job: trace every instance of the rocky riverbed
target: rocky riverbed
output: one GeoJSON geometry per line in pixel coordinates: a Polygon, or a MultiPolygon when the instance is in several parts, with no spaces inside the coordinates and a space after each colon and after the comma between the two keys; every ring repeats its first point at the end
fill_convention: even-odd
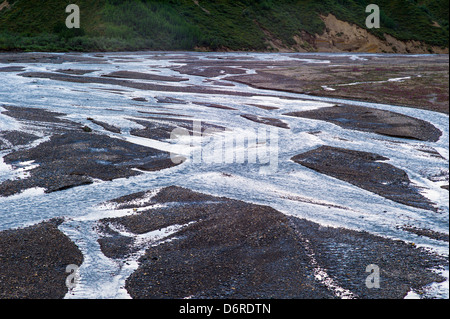
{"type": "Polygon", "coordinates": [[[0,298],[301,298],[448,298],[448,82],[448,56],[401,56],[395,55],[143,52],[83,54],[19,53],[0,54],[0,70],[4,84],[0,90],[0,298]],[[428,79],[418,98],[405,96],[422,78],[428,79]],[[366,283],[373,265],[379,270],[379,289],[366,283]],[[68,265],[74,266],[80,279],[72,286],[66,284],[68,265]],[[372,92],[363,94],[370,82],[372,92]]]}
{"type": "Polygon", "coordinates": [[[123,217],[102,219],[99,223],[102,235],[99,241],[104,255],[121,261],[142,248],[143,243],[138,236],[174,225],[183,225],[179,231],[151,245],[139,259],[139,267],[126,281],[127,290],[133,298],[309,298],[403,298],[411,288],[420,290],[425,285],[444,279],[426,270],[438,266],[445,260],[409,244],[342,228],[327,227],[295,217],[289,217],[269,207],[193,192],[187,189],[171,186],[160,190],[151,199],[146,192],[118,199],[113,201],[120,208],[135,209],[142,208],[139,213],[123,217]],[[384,289],[372,290],[361,284],[367,276],[364,268],[371,263],[381,266],[384,289]],[[147,208],[147,206],[163,204],[161,208],[147,208]]]}

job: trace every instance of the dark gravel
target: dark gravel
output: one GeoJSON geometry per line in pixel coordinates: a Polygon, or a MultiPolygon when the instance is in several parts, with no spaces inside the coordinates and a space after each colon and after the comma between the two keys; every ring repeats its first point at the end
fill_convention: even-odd
{"type": "Polygon", "coordinates": [[[108,84],[131,88],[142,90],[168,92],[184,92],[189,93],[212,94],[224,95],[245,96],[253,96],[254,94],[245,92],[218,90],[202,86],[193,85],[181,86],[174,86],[145,82],[138,82],[126,79],[117,78],[86,76],[65,74],[46,72],[26,72],[18,74],[24,77],[35,78],[44,78],[59,81],[64,81],[78,83],[89,83],[108,84]]]}
{"type": "Polygon", "coordinates": [[[206,65],[201,62],[202,66],[195,63],[193,63],[177,68],[173,69],[183,74],[199,76],[208,77],[208,78],[215,77],[226,74],[246,74],[246,70],[240,68],[230,67],[225,65],[223,66],[218,66],[206,65]]]}
{"type": "Polygon", "coordinates": [[[21,229],[6,230],[0,232],[0,299],[60,299],[64,297],[68,290],[65,283],[67,276],[66,267],[72,264],[80,266],[83,261],[83,256],[75,244],[59,230],[58,226],[63,220],[50,220],[36,225],[21,229]]]}
{"type": "Polygon", "coordinates": [[[413,289],[420,294],[424,286],[431,282],[441,282],[445,280],[428,269],[448,265],[448,259],[430,254],[424,249],[419,249],[412,245],[401,241],[373,235],[363,231],[359,232],[341,228],[324,227],[306,220],[291,218],[295,228],[309,241],[318,262],[327,272],[333,278],[337,279],[341,287],[350,290],[360,298],[365,299],[379,298],[386,299],[394,299],[403,298],[409,290],[413,289]],[[366,267],[372,264],[377,265],[380,270],[380,289],[368,289],[364,283],[369,273],[366,272],[366,267]]]}
{"type": "Polygon", "coordinates": [[[13,147],[18,146],[26,145],[34,141],[39,138],[36,135],[24,132],[16,131],[0,131],[0,150],[9,149],[13,147]]]}
{"type": "Polygon", "coordinates": [[[449,242],[449,235],[444,233],[439,232],[428,229],[418,228],[419,227],[406,226],[402,226],[401,229],[415,234],[419,236],[427,237],[432,239],[449,242]]]}
{"type": "Polygon", "coordinates": [[[18,66],[10,66],[8,67],[2,67],[0,68],[0,72],[20,72],[24,70],[25,68],[26,67],[18,66]]]}
{"type": "MultiPolygon", "coordinates": [[[[173,118],[166,118],[152,116],[148,116],[140,120],[130,118],[130,120],[135,122],[145,127],[146,128],[140,129],[132,129],[130,132],[131,135],[159,140],[167,140],[171,138],[171,134],[174,129],[181,128],[186,129],[189,134],[193,135],[194,131],[194,125],[193,120],[189,120],[173,118]]],[[[207,134],[205,133],[222,132],[226,130],[225,127],[217,125],[204,122],[201,122],[198,133],[207,134]]]]}
{"type": "Polygon", "coordinates": [[[11,53],[7,52],[8,53],[0,53],[0,63],[22,63],[26,64],[31,63],[42,63],[61,64],[67,62],[79,62],[85,64],[93,63],[97,64],[108,63],[106,60],[99,56],[92,57],[88,57],[78,53],[54,54],[50,53],[32,52],[11,53]]]}
{"type": "Polygon", "coordinates": [[[34,125],[40,126],[44,129],[51,129],[53,130],[62,129],[66,131],[70,129],[76,129],[80,127],[80,125],[74,122],[62,118],[60,117],[67,115],[63,113],[54,112],[38,108],[33,108],[21,107],[6,105],[1,106],[8,111],[1,112],[6,115],[14,118],[22,122],[29,123],[31,122],[34,125]]]}
{"type": "Polygon", "coordinates": [[[92,118],[88,118],[91,122],[102,127],[106,130],[110,132],[117,133],[121,133],[121,129],[119,128],[104,122],[96,120],[92,118]]]}
{"type": "Polygon", "coordinates": [[[152,74],[138,72],[126,71],[118,71],[102,75],[104,77],[118,78],[133,79],[139,79],[155,81],[177,82],[187,81],[188,79],[187,78],[168,76],[164,76],[152,74]]]}
{"type": "Polygon", "coordinates": [[[366,107],[343,105],[339,106],[321,108],[317,110],[286,113],[286,115],[327,121],[345,128],[350,129],[372,132],[380,134],[394,137],[436,142],[443,133],[433,125],[428,122],[398,113],[366,107]]]}
{"type": "Polygon", "coordinates": [[[274,118],[266,117],[262,117],[251,114],[243,114],[242,117],[252,121],[254,122],[261,123],[267,125],[274,126],[286,129],[289,129],[289,125],[281,120],[274,118]]]}
{"type": "Polygon", "coordinates": [[[92,70],[74,69],[59,69],[55,71],[57,72],[66,74],[81,75],[82,75],[94,72],[99,70],[92,70]]]}
{"type": "Polygon", "coordinates": [[[295,162],[319,172],[345,181],[399,203],[410,206],[436,211],[436,209],[430,201],[420,194],[418,190],[411,185],[408,175],[402,170],[390,164],[381,162],[389,159],[377,154],[327,146],[322,146],[318,148],[295,156],[291,159],[295,162]]]}
{"type": "MultiPolygon", "coordinates": [[[[426,284],[444,279],[428,269],[448,263],[445,259],[406,243],[346,229],[324,227],[309,221],[287,216],[267,206],[261,206],[234,200],[197,193],[187,189],[173,186],[162,189],[160,193],[147,201],[146,205],[153,203],[165,203],[166,207],[147,210],[127,217],[103,219],[100,223],[103,235],[99,241],[103,252],[109,257],[121,259],[139,249],[132,237],[123,237],[111,230],[110,225],[118,225],[137,235],[176,224],[181,225],[193,222],[170,237],[172,241],[165,241],[147,248],[145,253],[139,260],[139,268],[126,280],[126,289],[133,298],[275,298],[279,299],[306,298],[336,298],[335,293],[314,276],[318,268],[326,271],[330,278],[341,287],[350,290],[356,298],[403,298],[412,287],[418,291],[426,284]],[[369,274],[364,271],[370,263],[380,266],[381,286],[378,290],[366,288],[365,280],[369,274]]],[[[147,191],[122,197],[113,201],[120,204],[118,208],[133,208],[131,201],[148,196],[147,191]]]]}
{"type": "Polygon", "coordinates": [[[132,168],[136,168],[146,171],[154,171],[176,166],[172,162],[168,153],[145,147],[103,135],[80,131],[54,135],[50,140],[30,149],[26,149],[13,152],[4,157],[5,163],[13,165],[23,162],[34,160],[39,166],[29,171],[30,176],[24,179],[14,180],[8,180],[0,184],[0,196],[8,196],[32,187],[44,187],[48,193],[91,183],[93,178],[109,181],[114,179],[140,175],[132,168]]]}

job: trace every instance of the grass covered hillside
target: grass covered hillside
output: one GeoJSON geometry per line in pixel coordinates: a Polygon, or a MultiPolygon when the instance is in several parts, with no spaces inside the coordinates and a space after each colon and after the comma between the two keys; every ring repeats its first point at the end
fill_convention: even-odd
{"type": "Polygon", "coordinates": [[[364,10],[369,3],[379,4],[381,11],[381,29],[367,30],[382,41],[389,35],[400,41],[416,40],[430,47],[448,48],[448,0],[324,0],[320,1],[306,0],[141,0],[42,0],[38,1],[24,0],[0,0],[0,50],[91,51],[142,50],[192,50],[196,49],[215,50],[254,50],[263,51],[280,49],[293,50],[316,51],[315,37],[324,33],[329,28],[322,17],[332,14],[340,21],[344,21],[364,29],[367,15],[364,10]],[[65,20],[68,15],[65,11],[66,6],[73,3],[80,7],[81,29],[66,29],[65,20]]]}

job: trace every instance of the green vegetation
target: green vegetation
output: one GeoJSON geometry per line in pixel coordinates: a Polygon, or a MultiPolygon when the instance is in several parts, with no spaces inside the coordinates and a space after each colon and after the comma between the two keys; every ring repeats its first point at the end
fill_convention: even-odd
{"type": "Polygon", "coordinates": [[[383,33],[389,34],[400,40],[416,40],[424,42],[428,44],[444,47],[448,47],[448,40],[449,32],[448,25],[448,0],[430,0],[426,1],[412,0],[337,0],[335,1],[329,0],[325,2],[334,2],[338,4],[333,7],[334,10],[329,12],[335,14],[339,19],[352,22],[364,28],[366,16],[359,14],[362,6],[364,8],[372,2],[380,6],[381,28],[370,30],[380,38],[384,38],[383,33]],[[440,27],[433,26],[434,22],[441,22],[440,27]],[[447,13],[445,17],[441,13],[446,11],[447,13]]]}
{"type": "Polygon", "coordinates": [[[213,50],[268,50],[267,38],[276,39],[287,47],[295,45],[294,36],[304,33],[313,35],[323,33],[325,26],[319,15],[332,13],[340,19],[365,27],[365,7],[372,2],[378,4],[381,9],[381,28],[370,31],[382,38],[385,32],[401,40],[418,40],[435,46],[448,47],[448,0],[324,0],[320,1],[308,0],[152,0],[42,0],[38,1],[24,0],[8,0],[9,6],[0,10],[0,50],[57,51],[89,51],[152,50],[192,50],[198,48],[213,50]],[[66,29],[65,24],[66,14],[65,7],[72,2],[79,5],[81,13],[81,29],[66,29]]]}

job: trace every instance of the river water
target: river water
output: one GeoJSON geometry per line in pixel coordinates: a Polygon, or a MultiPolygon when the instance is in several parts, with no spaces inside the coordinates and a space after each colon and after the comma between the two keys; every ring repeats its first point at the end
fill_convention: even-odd
{"type": "MultiPolygon", "coordinates": [[[[441,187],[446,181],[430,180],[429,176],[448,175],[449,115],[419,109],[311,96],[299,94],[257,89],[233,82],[228,86],[221,86],[200,76],[181,74],[171,68],[183,65],[183,59],[176,59],[180,55],[193,57],[201,61],[220,61],[225,58],[265,61],[298,61],[304,63],[329,63],[332,55],[326,54],[304,57],[298,54],[210,53],[102,53],[102,62],[30,63],[7,63],[0,66],[23,66],[27,72],[51,72],[58,69],[95,70],[85,76],[94,77],[121,70],[152,73],[156,75],[186,77],[188,81],[161,84],[178,86],[197,85],[222,90],[250,93],[248,96],[192,93],[159,92],[127,88],[109,84],[77,83],[23,77],[16,72],[1,73],[0,105],[11,105],[46,109],[67,114],[64,118],[101,130],[86,119],[90,117],[121,128],[122,134],[101,131],[112,137],[125,139],[131,142],[164,150],[178,150],[189,158],[186,162],[173,168],[109,182],[97,181],[93,184],[47,194],[41,189],[30,189],[20,194],[7,197],[0,197],[0,230],[23,227],[56,217],[64,217],[65,221],[59,228],[74,241],[83,252],[85,261],[80,268],[80,284],[65,297],[69,298],[129,298],[124,288],[125,280],[137,266],[136,259],[119,263],[106,257],[101,253],[95,226],[97,220],[111,215],[112,211],[100,205],[105,201],[135,192],[157,189],[172,185],[182,186],[196,191],[271,206],[283,213],[304,218],[324,225],[366,231],[373,234],[414,243],[448,257],[448,242],[417,236],[400,228],[406,225],[448,234],[449,222],[449,192],[441,187]],[[380,154],[391,159],[387,162],[406,171],[410,179],[439,208],[437,213],[399,204],[347,183],[316,172],[293,162],[289,158],[322,145],[329,145],[380,154]],[[327,122],[284,116],[283,113],[313,109],[338,103],[354,104],[393,111],[428,121],[444,132],[438,142],[428,142],[397,139],[359,131],[347,130],[327,122]],[[142,127],[129,119],[142,116],[141,111],[149,111],[149,106],[166,107],[164,111],[184,115],[195,123],[213,123],[230,129],[214,138],[193,138],[193,148],[168,142],[155,141],[130,135],[130,130],[142,127]],[[233,144],[249,132],[256,135],[254,146],[260,146],[255,162],[245,158],[248,153],[233,144]],[[277,118],[288,124],[290,129],[270,127],[261,130],[261,124],[252,122],[239,116],[244,113],[265,117],[277,118]],[[218,142],[226,154],[232,154],[232,158],[215,161],[218,142]],[[182,100],[187,103],[158,103],[154,97],[168,97],[182,100]],[[443,158],[437,158],[417,150],[431,147],[438,151],[443,158]],[[200,106],[197,102],[219,104],[235,109],[229,110],[200,106]],[[270,110],[255,107],[251,104],[277,107],[270,110]],[[131,100],[138,97],[148,99],[144,104],[131,100]],[[237,158],[244,158],[244,162],[238,162],[237,158]],[[202,157],[196,157],[201,149],[202,157]]],[[[34,163],[24,163],[24,170],[14,169],[1,160],[9,151],[0,152],[0,181],[23,176],[34,163]]],[[[0,113],[0,130],[30,130],[36,135],[36,129],[0,113]]],[[[430,286],[428,296],[448,298],[448,282],[430,286]]],[[[184,225],[175,225],[157,234],[148,234],[148,241],[164,238],[184,225]]],[[[212,79],[226,83],[228,74],[224,73],[212,79]]],[[[347,55],[350,60],[364,59],[364,55],[347,55]]],[[[43,134],[34,144],[47,140],[48,136],[43,134]]],[[[251,75],[256,71],[250,68],[245,71],[251,75]]],[[[82,57],[92,57],[96,54],[81,54],[82,57]]],[[[448,268],[442,272],[448,278],[448,268]]]]}

